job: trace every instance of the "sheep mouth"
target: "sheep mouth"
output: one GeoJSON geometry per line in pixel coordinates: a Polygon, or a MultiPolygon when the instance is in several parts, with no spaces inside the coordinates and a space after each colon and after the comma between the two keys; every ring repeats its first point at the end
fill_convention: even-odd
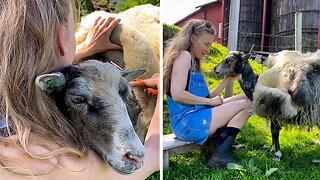
{"type": "Polygon", "coordinates": [[[214,71],[215,74],[219,77],[232,76],[236,76],[236,78],[239,74],[234,73],[230,72],[220,72],[214,71]]]}
{"type": "Polygon", "coordinates": [[[221,68],[220,70],[216,70],[219,68],[215,67],[215,69],[213,71],[214,74],[220,77],[226,76],[224,75],[227,73],[225,73],[221,71],[220,72],[221,68]]]}
{"type": "Polygon", "coordinates": [[[214,71],[215,74],[220,77],[224,76],[223,73],[214,71]]]}
{"type": "Polygon", "coordinates": [[[115,148],[111,151],[107,152],[103,152],[102,156],[105,162],[107,162],[111,167],[114,170],[118,173],[125,175],[131,174],[142,167],[143,165],[143,161],[145,157],[145,150],[140,140],[135,144],[137,145],[128,145],[113,147],[115,148]],[[141,145],[138,144],[141,143],[141,145]]]}
{"type": "Polygon", "coordinates": [[[135,170],[136,170],[140,169],[143,165],[143,161],[142,158],[141,158],[137,156],[135,156],[129,153],[126,153],[123,157],[123,161],[130,166],[134,166],[135,170]]]}
{"type": "Polygon", "coordinates": [[[118,173],[122,174],[123,175],[128,175],[133,173],[137,170],[141,168],[143,165],[143,158],[140,158],[136,156],[131,155],[127,153],[127,154],[124,155],[121,160],[118,160],[122,162],[112,162],[106,159],[105,160],[112,168],[114,170],[118,173]],[[118,165],[121,164],[123,165],[118,165]]]}

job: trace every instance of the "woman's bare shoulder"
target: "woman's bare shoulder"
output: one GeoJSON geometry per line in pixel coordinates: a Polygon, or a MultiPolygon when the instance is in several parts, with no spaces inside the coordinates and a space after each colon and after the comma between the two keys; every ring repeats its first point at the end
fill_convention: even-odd
{"type": "Polygon", "coordinates": [[[186,51],[182,51],[177,57],[175,60],[174,65],[174,66],[178,66],[180,70],[181,68],[184,69],[189,69],[191,66],[191,57],[192,59],[190,52],[186,51]]]}
{"type": "Polygon", "coordinates": [[[177,58],[180,58],[191,61],[191,53],[188,51],[185,50],[183,51],[179,54],[177,58]]]}

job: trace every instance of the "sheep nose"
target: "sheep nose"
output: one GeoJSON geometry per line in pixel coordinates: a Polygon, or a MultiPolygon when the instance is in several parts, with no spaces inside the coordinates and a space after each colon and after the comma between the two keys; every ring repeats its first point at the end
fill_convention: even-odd
{"type": "Polygon", "coordinates": [[[216,72],[217,67],[214,67],[214,72],[216,72]]]}
{"type": "Polygon", "coordinates": [[[125,154],[124,158],[126,162],[134,165],[135,167],[135,169],[139,169],[143,164],[143,160],[145,155],[143,151],[143,153],[136,154],[136,153],[129,152],[125,154]]]}

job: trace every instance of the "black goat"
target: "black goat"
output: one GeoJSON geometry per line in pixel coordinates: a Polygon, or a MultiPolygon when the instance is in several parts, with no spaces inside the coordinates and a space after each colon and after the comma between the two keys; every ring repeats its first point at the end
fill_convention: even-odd
{"type": "Polygon", "coordinates": [[[218,75],[228,76],[231,75],[237,76],[240,85],[246,96],[252,101],[253,99],[253,92],[259,76],[255,74],[254,73],[251,66],[250,65],[248,60],[249,56],[237,51],[231,51],[225,59],[216,66],[214,68],[214,72],[218,75]]]}
{"type": "MultiPolygon", "coordinates": [[[[249,63],[248,58],[249,60],[249,55],[236,51],[231,51],[225,59],[216,66],[215,65],[214,71],[217,75],[221,75],[225,76],[232,75],[237,76],[240,85],[246,96],[252,101],[253,101],[253,93],[255,89],[259,76],[254,73],[252,68],[249,63]]],[[[272,147],[271,152],[275,152],[274,160],[280,161],[281,156],[279,140],[279,135],[281,128],[281,127],[277,121],[275,121],[271,120],[272,147]]]]}

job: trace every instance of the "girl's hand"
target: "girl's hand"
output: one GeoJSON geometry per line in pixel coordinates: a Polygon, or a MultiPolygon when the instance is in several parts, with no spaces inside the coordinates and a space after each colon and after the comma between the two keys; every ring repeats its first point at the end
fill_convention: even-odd
{"type": "Polygon", "coordinates": [[[114,17],[110,17],[107,19],[100,17],[98,18],[97,18],[92,28],[89,32],[87,36],[85,41],[83,42],[85,47],[87,47],[87,51],[88,49],[90,55],[100,52],[111,50],[122,50],[122,47],[118,45],[111,42],[110,40],[110,36],[112,32],[117,25],[120,21],[120,19],[115,19],[114,17]]]}
{"type": "Polygon", "coordinates": [[[224,78],[228,81],[234,80],[236,77],[237,76],[231,75],[227,76],[224,78]]]}
{"type": "Polygon", "coordinates": [[[210,105],[213,106],[218,106],[222,104],[223,104],[223,99],[219,96],[215,96],[217,97],[211,98],[211,99],[210,103],[211,101],[210,105]]]}
{"type": "MultiPolygon", "coordinates": [[[[155,88],[159,89],[159,82],[160,84],[159,76],[160,78],[159,73],[155,73],[151,78],[145,79],[143,80],[146,86],[153,88],[155,88]]],[[[135,87],[140,85],[140,83],[136,81],[131,81],[133,82],[129,82],[129,83],[131,87],[135,87]]]]}

